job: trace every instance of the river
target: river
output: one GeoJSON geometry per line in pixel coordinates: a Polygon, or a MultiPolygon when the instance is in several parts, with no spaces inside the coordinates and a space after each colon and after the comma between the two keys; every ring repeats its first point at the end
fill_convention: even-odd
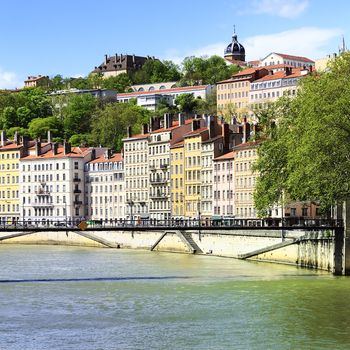
{"type": "Polygon", "coordinates": [[[350,349],[350,278],[333,276],[329,273],[275,264],[250,262],[217,257],[140,251],[73,247],[0,245],[0,349],[12,350],[71,349],[298,349],[350,349]]]}

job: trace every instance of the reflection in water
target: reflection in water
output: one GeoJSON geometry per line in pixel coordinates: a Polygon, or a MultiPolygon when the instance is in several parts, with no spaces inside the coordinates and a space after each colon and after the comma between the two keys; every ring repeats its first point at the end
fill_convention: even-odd
{"type": "Polygon", "coordinates": [[[37,246],[12,246],[0,245],[1,280],[0,289],[0,349],[218,349],[350,349],[350,283],[348,278],[334,277],[328,273],[279,265],[240,261],[215,257],[123,250],[37,246]]]}

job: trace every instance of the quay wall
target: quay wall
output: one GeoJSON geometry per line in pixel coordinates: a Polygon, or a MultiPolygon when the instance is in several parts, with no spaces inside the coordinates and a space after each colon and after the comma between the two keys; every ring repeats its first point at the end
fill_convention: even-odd
{"type": "MultiPolygon", "coordinates": [[[[325,237],[324,233],[320,232],[309,233],[301,231],[290,231],[284,232],[282,240],[281,230],[262,230],[239,230],[229,231],[217,229],[202,231],[187,229],[187,233],[201,250],[205,254],[224,257],[238,258],[243,255],[258,251],[255,255],[249,257],[249,259],[288,264],[325,270],[334,272],[334,239],[330,237],[325,237]],[[282,241],[291,244],[281,247],[277,247],[282,241]],[[268,249],[275,246],[275,249],[268,249]]],[[[77,231],[52,231],[38,232],[27,235],[2,240],[0,244],[41,244],[98,247],[107,247],[100,241],[103,240],[121,248],[149,250],[165,232],[161,230],[138,231],[84,231],[84,233],[91,234],[92,238],[83,237],[77,231]],[[102,240],[93,240],[97,237],[102,240]]],[[[190,249],[174,230],[170,230],[153,250],[185,253],[190,253],[190,249]]],[[[0,238],[10,234],[7,232],[0,232],[0,238]]]]}

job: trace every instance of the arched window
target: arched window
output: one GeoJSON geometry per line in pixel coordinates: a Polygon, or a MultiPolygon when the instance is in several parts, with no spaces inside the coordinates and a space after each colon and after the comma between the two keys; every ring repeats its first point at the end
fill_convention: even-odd
{"type": "Polygon", "coordinates": [[[155,90],[154,86],[150,86],[152,87],[149,87],[149,91],[154,91],[155,90]]]}
{"type": "Polygon", "coordinates": [[[143,86],[142,88],[141,86],[138,90],[138,92],[143,92],[144,90],[143,86]]]}
{"type": "Polygon", "coordinates": [[[159,89],[162,90],[166,89],[166,88],[163,84],[162,87],[161,85],[159,89]]]}

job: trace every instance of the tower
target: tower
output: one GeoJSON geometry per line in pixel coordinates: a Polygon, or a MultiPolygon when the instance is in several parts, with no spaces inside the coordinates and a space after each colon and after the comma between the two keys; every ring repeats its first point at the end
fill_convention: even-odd
{"type": "Polygon", "coordinates": [[[242,44],[238,43],[237,36],[235,32],[235,25],[234,27],[234,32],[232,37],[232,41],[226,48],[224,52],[224,58],[229,61],[233,63],[237,61],[245,62],[245,49],[242,44]]]}

